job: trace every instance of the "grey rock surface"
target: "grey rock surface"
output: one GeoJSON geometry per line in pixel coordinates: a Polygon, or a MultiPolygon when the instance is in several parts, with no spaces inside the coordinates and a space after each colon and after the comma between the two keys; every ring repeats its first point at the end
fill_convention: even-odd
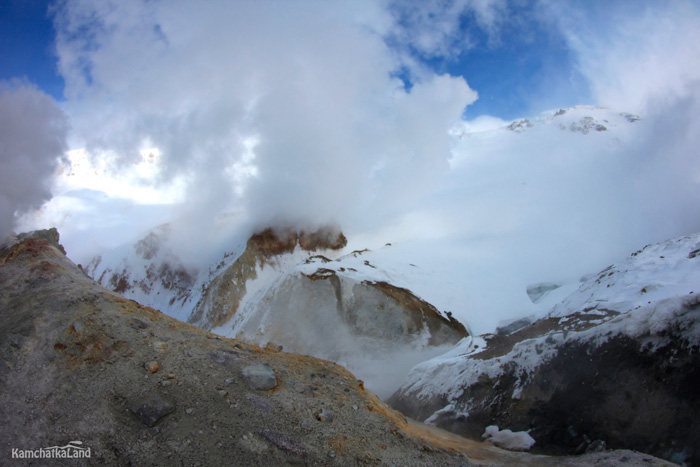
{"type": "Polygon", "coordinates": [[[162,418],[175,411],[175,406],[169,402],[159,397],[155,397],[147,400],[138,402],[132,406],[130,410],[139,421],[151,427],[155,426],[162,418]]]}
{"type": "Polygon", "coordinates": [[[242,373],[245,380],[253,389],[262,390],[270,390],[277,386],[277,380],[273,369],[268,365],[264,363],[254,363],[243,368],[242,373]]]}

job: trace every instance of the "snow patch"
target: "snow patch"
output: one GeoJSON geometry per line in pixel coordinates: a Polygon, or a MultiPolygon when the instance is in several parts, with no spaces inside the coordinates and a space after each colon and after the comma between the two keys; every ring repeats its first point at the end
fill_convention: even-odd
{"type": "Polygon", "coordinates": [[[509,429],[499,430],[499,426],[494,425],[487,426],[482,437],[496,446],[513,451],[526,451],[532,448],[536,441],[526,432],[514,432],[509,429]]]}

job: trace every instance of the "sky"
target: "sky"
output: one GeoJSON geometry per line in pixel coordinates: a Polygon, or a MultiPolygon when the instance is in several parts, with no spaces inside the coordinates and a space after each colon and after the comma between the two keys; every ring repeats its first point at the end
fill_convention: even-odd
{"type": "Polygon", "coordinates": [[[55,49],[53,43],[55,39],[55,32],[51,18],[48,11],[49,2],[45,0],[7,0],[0,4],[0,55],[3,59],[0,63],[0,80],[8,80],[26,78],[37,87],[57,100],[62,101],[64,82],[56,66],[55,49]]]}
{"type": "MultiPolygon", "coordinates": [[[[533,3],[515,2],[509,5],[509,14],[525,17],[528,21],[513,21],[500,30],[490,26],[482,28],[480,22],[488,21],[477,9],[466,6],[469,2],[463,2],[463,11],[450,14],[456,23],[455,35],[465,42],[460,49],[447,53],[427,50],[427,46],[410,45],[414,56],[438,72],[466,76],[472,88],[479,90],[481,98],[465,111],[466,117],[487,114],[513,119],[532,112],[532,105],[528,97],[531,92],[544,93],[546,88],[537,83],[550,74],[558,75],[546,81],[548,89],[553,84],[565,88],[569,97],[558,100],[558,106],[576,105],[589,97],[586,83],[579,76],[571,77],[575,73],[572,53],[565,45],[565,39],[559,31],[549,27],[536,17],[537,13],[533,3]]],[[[48,9],[55,3],[48,0],[9,0],[0,6],[0,49],[4,58],[0,68],[0,79],[6,80],[26,76],[31,82],[58,101],[63,101],[65,81],[57,66],[56,33],[53,22],[55,12],[48,9]]],[[[409,30],[417,20],[404,11],[397,13],[396,22],[409,30]]],[[[494,10],[498,9],[498,2],[494,2],[494,10]]],[[[454,9],[459,10],[459,1],[454,9]]]]}
{"type": "Polygon", "coordinates": [[[282,224],[303,225],[335,221],[356,238],[388,236],[454,244],[490,245],[484,250],[518,259],[498,263],[500,269],[538,263],[537,276],[574,274],[561,264],[579,261],[587,268],[655,241],[700,230],[698,145],[700,105],[700,9],[699,1],[449,0],[438,2],[380,0],[326,1],[170,1],[10,0],[0,5],[0,64],[1,146],[0,236],[10,231],[57,225],[72,256],[80,262],[104,249],[135,240],[159,223],[180,219],[184,245],[207,245],[201,236],[214,230],[222,215],[239,216],[248,229],[282,224]],[[575,149],[543,130],[539,139],[521,138],[488,146],[489,136],[467,145],[466,134],[509,124],[510,120],[577,105],[591,105],[639,115],[642,120],[631,135],[611,136],[604,151],[588,140],[569,140],[575,149]],[[525,183],[537,188],[526,192],[512,189],[525,183]]]}

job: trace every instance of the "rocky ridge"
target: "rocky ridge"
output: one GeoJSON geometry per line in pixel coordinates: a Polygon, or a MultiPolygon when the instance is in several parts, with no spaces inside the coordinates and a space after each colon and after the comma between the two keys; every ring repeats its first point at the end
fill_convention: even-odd
{"type": "MultiPolygon", "coordinates": [[[[640,116],[624,112],[614,112],[605,108],[581,105],[569,108],[563,108],[543,112],[539,115],[532,118],[522,118],[514,120],[504,125],[502,129],[513,133],[520,134],[537,127],[546,126],[553,126],[562,131],[586,135],[590,133],[600,133],[640,121],[640,116]]],[[[469,136],[470,132],[457,130],[456,134],[461,137],[469,136]]]]}

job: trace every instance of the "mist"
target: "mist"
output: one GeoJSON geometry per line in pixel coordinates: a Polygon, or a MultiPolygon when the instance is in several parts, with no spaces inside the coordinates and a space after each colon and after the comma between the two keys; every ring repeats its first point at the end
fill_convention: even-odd
{"type": "Polygon", "coordinates": [[[50,183],[58,163],[58,159],[62,158],[67,147],[66,139],[68,127],[67,118],[52,98],[28,83],[20,81],[0,82],[0,240],[4,239],[13,229],[18,215],[37,208],[51,198],[50,183]]]}

